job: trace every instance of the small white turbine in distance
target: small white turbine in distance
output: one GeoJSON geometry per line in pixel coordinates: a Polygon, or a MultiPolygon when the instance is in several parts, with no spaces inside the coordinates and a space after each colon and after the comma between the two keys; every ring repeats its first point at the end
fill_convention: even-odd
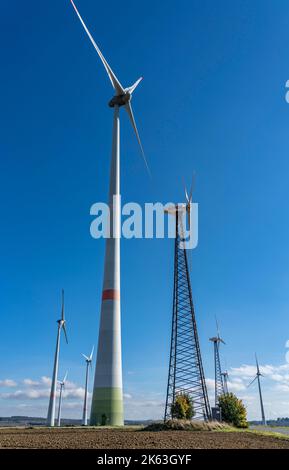
{"type": "Polygon", "coordinates": [[[260,379],[260,377],[263,377],[263,375],[260,371],[259,365],[256,353],[255,352],[256,366],[257,370],[254,379],[249,383],[248,387],[250,387],[257,379],[258,385],[259,395],[261,412],[262,420],[262,425],[266,426],[266,421],[264,409],[262,393],[260,379]]]}
{"type": "Polygon", "coordinates": [[[84,403],[83,412],[83,416],[82,423],[85,427],[87,424],[87,420],[88,422],[87,415],[88,417],[87,404],[88,393],[89,373],[90,369],[92,366],[92,361],[94,349],[94,345],[93,347],[90,356],[87,356],[83,354],[81,355],[85,358],[86,364],[86,368],[85,387],[84,403]]]}
{"type": "Polygon", "coordinates": [[[57,320],[58,326],[57,338],[56,347],[54,361],[54,365],[52,379],[50,397],[48,410],[47,421],[47,426],[55,426],[55,417],[56,395],[56,391],[58,371],[59,360],[60,342],[61,330],[63,330],[67,344],[68,342],[66,330],[66,324],[64,308],[64,291],[62,288],[62,300],[61,319],[57,320]]]}
{"type": "Polygon", "coordinates": [[[226,370],[221,374],[223,378],[224,392],[226,394],[228,394],[229,393],[228,388],[228,379],[229,375],[227,370],[226,370]]]}
{"type": "Polygon", "coordinates": [[[57,426],[60,427],[61,423],[61,416],[62,398],[62,394],[65,387],[65,383],[67,378],[68,373],[67,371],[62,381],[58,381],[58,382],[60,386],[59,402],[58,415],[57,422],[57,426]]]}

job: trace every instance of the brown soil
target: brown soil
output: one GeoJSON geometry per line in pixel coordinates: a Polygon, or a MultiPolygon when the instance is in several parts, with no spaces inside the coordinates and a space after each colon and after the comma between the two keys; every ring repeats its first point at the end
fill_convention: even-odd
{"type": "Polygon", "coordinates": [[[19,428],[0,428],[0,448],[53,448],[66,449],[82,448],[87,449],[91,448],[98,449],[178,449],[229,449],[248,448],[252,449],[283,448],[289,449],[289,440],[243,432],[239,432],[191,431],[166,431],[154,432],[142,431],[138,429],[98,429],[64,428],[60,429],[38,428],[29,429],[19,428]]]}

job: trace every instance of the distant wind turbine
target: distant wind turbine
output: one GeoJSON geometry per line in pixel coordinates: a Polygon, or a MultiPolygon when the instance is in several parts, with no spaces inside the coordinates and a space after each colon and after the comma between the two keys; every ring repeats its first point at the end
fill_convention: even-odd
{"type": "Polygon", "coordinates": [[[224,340],[220,337],[219,327],[218,322],[216,317],[217,336],[210,338],[210,341],[212,341],[214,345],[214,354],[215,376],[215,407],[217,407],[219,402],[219,396],[223,395],[225,393],[222,374],[221,367],[219,348],[220,343],[221,343],[225,344],[224,340]]]}
{"type": "Polygon", "coordinates": [[[56,391],[58,372],[59,360],[60,342],[61,330],[63,330],[67,344],[68,342],[66,328],[66,324],[64,308],[64,290],[62,290],[62,300],[61,319],[57,320],[58,326],[57,338],[56,347],[54,361],[54,365],[52,379],[50,397],[48,410],[47,421],[47,426],[55,426],[55,417],[56,395],[56,391]]]}
{"type": "Polygon", "coordinates": [[[67,378],[68,373],[67,371],[62,381],[58,381],[58,382],[60,386],[59,404],[58,411],[57,426],[60,427],[61,423],[61,418],[62,400],[62,394],[65,387],[65,383],[67,378]]]}
{"type": "Polygon", "coordinates": [[[257,371],[255,376],[253,380],[249,383],[248,387],[253,384],[256,379],[257,379],[259,392],[260,406],[261,409],[262,423],[265,427],[266,426],[266,422],[264,409],[263,402],[261,387],[260,379],[261,375],[263,378],[263,374],[261,374],[259,367],[258,361],[256,353],[255,354],[257,371]]]}
{"type": "Polygon", "coordinates": [[[113,97],[109,102],[109,107],[114,108],[111,164],[109,198],[110,218],[110,237],[106,239],[105,258],[101,311],[98,346],[90,420],[90,424],[94,425],[101,424],[105,415],[107,424],[112,425],[123,425],[123,399],[122,376],[121,340],[120,301],[121,297],[120,292],[120,125],[119,108],[124,106],[136,135],[147,170],[150,173],[135,121],[131,104],[132,95],[142,79],[141,77],[131,86],[124,88],[116,76],[97,45],[85,24],[73,1],[70,1],[84,29],[104,66],[115,93],[113,97]]]}
{"type": "Polygon", "coordinates": [[[224,389],[225,394],[228,394],[229,392],[228,383],[229,375],[227,367],[227,360],[225,360],[225,369],[222,373],[224,389]]]}
{"type": "Polygon", "coordinates": [[[230,393],[228,391],[228,379],[229,375],[227,370],[226,369],[223,373],[222,371],[223,383],[225,395],[226,394],[230,393]]]}
{"type": "Polygon", "coordinates": [[[88,388],[89,376],[89,370],[92,366],[92,361],[94,349],[94,345],[93,347],[90,356],[87,356],[83,354],[82,355],[85,359],[86,363],[86,367],[85,386],[84,405],[83,410],[83,415],[82,424],[86,426],[88,421],[87,414],[88,414],[87,409],[88,388]]]}

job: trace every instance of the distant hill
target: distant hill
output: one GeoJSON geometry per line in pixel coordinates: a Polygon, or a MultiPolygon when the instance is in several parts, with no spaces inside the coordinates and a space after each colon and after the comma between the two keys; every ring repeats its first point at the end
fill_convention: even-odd
{"type": "MultiPolygon", "coordinates": [[[[17,416],[12,416],[10,417],[0,417],[0,427],[4,427],[9,426],[9,427],[16,426],[46,426],[46,418],[42,417],[17,416]]],[[[61,420],[62,426],[80,426],[83,422],[79,419],[66,419],[64,418],[61,420]]],[[[127,425],[146,425],[151,424],[154,420],[126,420],[125,423],[127,425]]]]}
{"type": "MultiPolygon", "coordinates": [[[[283,418],[278,418],[275,420],[267,420],[267,425],[272,426],[279,426],[277,427],[284,426],[289,426],[289,418],[287,417],[283,418]]],[[[249,424],[252,425],[262,425],[262,422],[260,421],[249,421],[249,424]]]]}

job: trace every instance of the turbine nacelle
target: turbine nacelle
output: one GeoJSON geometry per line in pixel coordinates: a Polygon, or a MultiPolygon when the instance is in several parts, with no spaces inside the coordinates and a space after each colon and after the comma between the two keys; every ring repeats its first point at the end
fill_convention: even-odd
{"type": "Polygon", "coordinates": [[[112,108],[115,106],[119,106],[119,107],[127,105],[131,99],[131,95],[130,93],[126,93],[121,95],[116,95],[109,101],[108,105],[112,108]]]}
{"type": "Polygon", "coordinates": [[[93,357],[94,350],[94,346],[93,346],[90,356],[88,356],[82,353],[82,356],[85,358],[86,362],[86,363],[91,365],[93,357]]]}
{"type": "Polygon", "coordinates": [[[123,93],[121,93],[121,90],[117,90],[116,89],[117,93],[109,102],[109,107],[119,106],[119,107],[127,105],[130,101],[132,97],[133,92],[139,84],[142,81],[143,77],[140,77],[133,85],[124,89],[123,88],[123,93]]]}
{"type": "Polygon", "coordinates": [[[212,337],[208,339],[211,341],[217,343],[221,343],[226,344],[218,335],[217,337],[212,337]]]}
{"type": "Polygon", "coordinates": [[[64,388],[65,386],[66,381],[68,373],[67,371],[62,381],[58,380],[59,386],[64,388]]]}

